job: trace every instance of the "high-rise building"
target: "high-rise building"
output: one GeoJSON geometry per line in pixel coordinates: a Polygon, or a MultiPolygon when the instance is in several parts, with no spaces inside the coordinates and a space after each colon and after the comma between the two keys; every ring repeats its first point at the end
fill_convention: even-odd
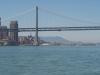
{"type": "Polygon", "coordinates": [[[7,26],[1,26],[1,16],[0,18],[0,40],[7,39],[8,39],[8,35],[7,26]]]}
{"type": "Polygon", "coordinates": [[[1,25],[1,16],[0,18],[0,27],[1,25]]]}
{"type": "MultiPolygon", "coordinates": [[[[1,31],[0,32],[0,41],[2,39],[2,35],[1,31]]],[[[0,18],[0,30],[1,30],[1,16],[0,18]]]]}
{"type": "Polygon", "coordinates": [[[0,26],[0,40],[8,39],[8,35],[7,26],[0,26]]]}
{"type": "Polygon", "coordinates": [[[2,40],[2,33],[1,29],[2,29],[0,25],[0,40],[2,40]]]}
{"type": "Polygon", "coordinates": [[[11,28],[10,36],[10,40],[16,43],[17,45],[18,41],[18,22],[16,21],[11,21],[10,24],[10,30],[11,28]]]}

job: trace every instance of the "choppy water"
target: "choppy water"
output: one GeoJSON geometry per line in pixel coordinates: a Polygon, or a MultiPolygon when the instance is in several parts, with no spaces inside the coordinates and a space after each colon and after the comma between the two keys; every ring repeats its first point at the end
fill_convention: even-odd
{"type": "Polygon", "coordinates": [[[59,46],[53,47],[54,46],[50,47],[48,46],[40,47],[25,46],[21,47],[18,46],[14,47],[0,47],[0,75],[100,75],[100,47],[66,47],[64,46],[58,47],[59,46]]]}

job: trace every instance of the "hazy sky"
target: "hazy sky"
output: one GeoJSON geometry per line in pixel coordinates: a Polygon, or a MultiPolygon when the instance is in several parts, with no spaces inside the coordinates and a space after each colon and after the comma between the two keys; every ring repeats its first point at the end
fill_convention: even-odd
{"type": "MultiPolygon", "coordinates": [[[[39,10],[39,26],[41,27],[60,26],[100,26],[100,0],[0,0],[0,14],[2,18],[2,25],[7,25],[9,28],[9,22],[12,20],[18,20],[19,24],[19,27],[35,27],[35,6],[38,5],[40,9],[39,10]],[[44,9],[53,12],[67,16],[66,18],[51,14],[45,11],[44,10],[44,9]],[[74,19],[67,18],[70,17],[74,19]],[[34,11],[31,11],[32,10],[34,11]]],[[[100,31],[70,31],[72,32],[66,31],[68,32],[42,32],[41,31],[40,36],[61,36],[65,38],[66,39],[70,40],[79,41],[100,42],[100,31]]],[[[32,33],[28,33],[30,34],[34,34],[34,32],[32,33]]]]}

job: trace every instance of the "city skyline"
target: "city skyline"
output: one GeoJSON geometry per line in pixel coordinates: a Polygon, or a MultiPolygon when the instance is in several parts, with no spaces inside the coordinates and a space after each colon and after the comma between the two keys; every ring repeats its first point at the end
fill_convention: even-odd
{"type": "MultiPolygon", "coordinates": [[[[31,13],[25,16],[24,14],[24,17],[16,17],[8,20],[8,21],[4,22],[6,21],[3,21],[4,18],[4,20],[10,16],[14,15],[20,12],[24,12],[22,11],[32,8],[30,9],[35,9],[33,8],[36,4],[37,5],[41,8],[43,8],[51,11],[56,12],[63,15],[67,16],[84,21],[85,21],[84,23],[69,19],[60,18],[56,16],[50,15],[52,14],[48,14],[44,12],[39,12],[39,25],[40,27],[61,26],[100,26],[100,21],[99,23],[100,17],[99,12],[100,14],[99,7],[100,6],[99,3],[100,1],[96,0],[95,1],[93,0],[74,0],[76,1],[72,0],[47,0],[49,1],[45,0],[20,0],[22,1],[18,0],[10,0],[9,2],[4,0],[0,0],[0,7],[1,5],[0,9],[2,10],[0,15],[1,15],[2,18],[2,25],[8,25],[9,23],[9,21],[13,20],[13,19],[18,20],[19,26],[20,27],[30,27],[35,26],[35,13],[34,11],[30,12],[31,13]],[[86,21],[90,22],[91,23],[87,23],[86,21]],[[96,23],[98,24],[95,24],[96,23]]],[[[74,31],[76,32],[70,31],[72,32],[66,31],[68,32],[40,32],[40,36],[61,36],[65,38],[66,39],[74,41],[83,41],[96,42],[100,42],[100,34],[99,36],[100,31],[74,31]]],[[[34,34],[33,32],[30,34],[34,34]]]]}

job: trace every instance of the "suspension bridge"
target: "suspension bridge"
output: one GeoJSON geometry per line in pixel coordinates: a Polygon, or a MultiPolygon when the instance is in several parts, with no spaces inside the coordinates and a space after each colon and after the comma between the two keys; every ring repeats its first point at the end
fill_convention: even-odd
{"type": "MultiPolygon", "coordinates": [[[[36,32],[36,45],[38,46],[39,45],[38,38],[38,32],[41,31],[80,31],[93,30],[100,30],[100,26],[86,26],[72,27],[64,27],[66,26],[62,27],[39,27],[38,24],[38,6],[36,6],[36,27],[33,27],[29,28],[31,27],[27,28],[18,28],[17,30],[15,29],[5,29],[9,32],[14,32],[12,31],[23,32],[32,32],[32,31],[36,32]]],[[[58,16],[64,17],[64,18],[67,16],[60,15],[53,12],[47,11],[48,12],[58,16]]],[[[80,21],[82,20],[74,19],[78,21],[80,21]]],[[[74,20],[73,18],[67,17],[69,18],[74,20]]],[[[89,22],[90,21],[85,21],[85,22],[89,22]]],[[[21,12],[21,14],[22,14],[22,13],[21,12]]],[[[90,23],[91,23],[92,22],[90,22],[90,23]]]]}

